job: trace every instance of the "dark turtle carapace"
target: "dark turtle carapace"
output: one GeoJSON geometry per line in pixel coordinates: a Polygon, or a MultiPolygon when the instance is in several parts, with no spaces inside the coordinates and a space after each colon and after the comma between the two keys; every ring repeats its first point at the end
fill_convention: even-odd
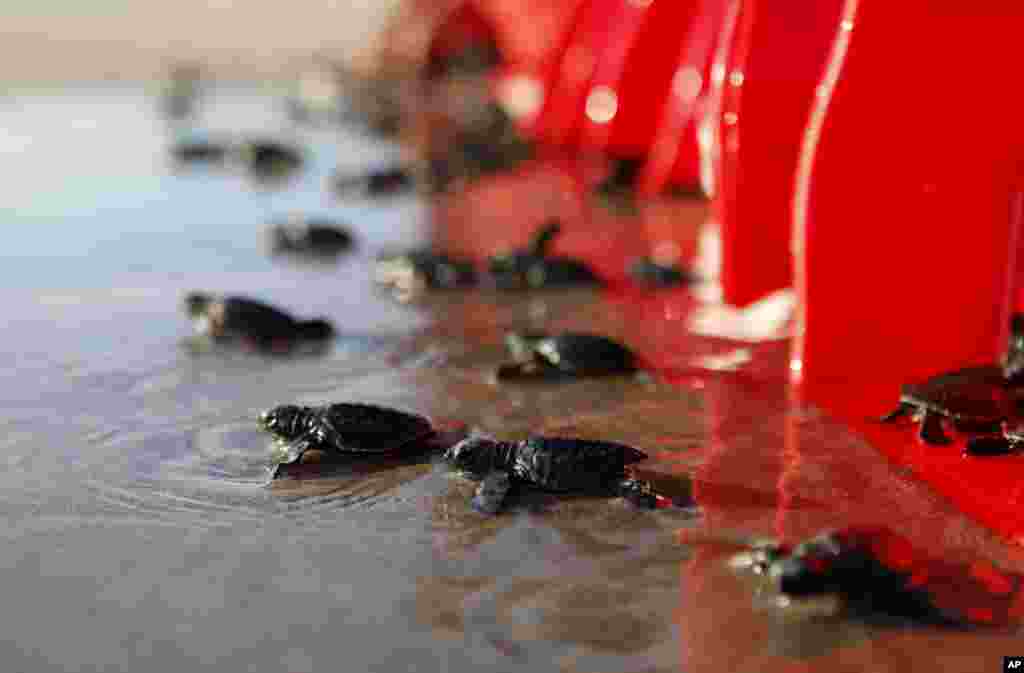
{"type": "Polygon", "coordinates": [[[943,419],[947,418],[958,431],[984,435],[969,441],[965,451],[970,455],[1000,455],[1014,449],[1021,441],[1011,432],[1001,438],[995,435],[1001,431],[1003,422],[1020,420],[1024,395],[1024,330],[1024,315],[1017,314],[1012,317],[1008,346],[1000,364],[965,368],[935,376],[922,383],[903,385],[898,407],[880,420],[886,423],[908,414],[920,423],[919,437],[926,443],[935,445],[948,444],[952,441],[943,431],[943,419]]]}
{"type": "Polygon", "coordinates": [[[641,461],[647,457],[645,453],[627,445],[612,442],[550,437],[533,437],[519,442],[505,442],[482,436],[472,436],[447,449],[444,457],[447,463],[467,476],[483,482],[474,499],[474,507],[490,514],[499,511],[506,494],[517,485],[528,485],[547,491],[562,493],[577,492],[586,494],[622,496],[639,505],[647,507],[657,507],[659,497],[649,483],[626,476],[627,465],[641,461]]]}
{"type": "Polygon", "coordinates": [[[217,342],[239,341],[258,350],[269,352],[288,352],[301,345],[323,343],[333,338],[336,332],[333,327],[326,319],[297,320],[285,312],[259,301],[245,297],[231,296],[221,297],[199,292],[190,292],[184,300],[185,309],[192,321],[197,334],[217,342]]]}
{"type": "Polygon", "coordinates": [[[548,379],[603,376],[633,373],[639,368],[637,358],[631,350],[619,343],[606,337],[583,333],[568,332],[552,335],[541,332],[510,332],[506,337],[505,344],[514,361],[498,367],[497,376],[498,380],[548,379]]]}
{"type": "Polygon", "coordinates": [[[431,421],[420,415],[377,405],[358,403],[337,403],[319,406],[280,405],[260,415],[259,422],[261,427],[273,435],[282,445],[286,457],[275,468],[274,477],[282,476],[300,465],[336,461],[360,455],[364,456],[419,452],[442,448],[451,444],[446,434],[437,431],[431,421]]]}
{"type": "Polygon", "coordinates": [[[948,419],[958,431],[989,434],[998,432],[1003,422],[1017,415],[1024,390],[1008,385],[1002,368],[994,365],[967,368],[937,375],[920,384],[908,384],[903,386],[898,407],[880,420],[887,422],[909,415],[920,423],[919,437],[925,443],[935,445],[949,444],[952,440],[943,430],[943,419],[948,419]]]}
{"type": "Polygon", "coordinates": [[[291,217],[287,221],[272,224],[269,231],[271,250],[276,253],[294,253],[321,256],[334,256],[347,251],[353,247],[353,236],[349,231],[335,223],[325,219],[313,218],[291,217]]]}
{"type": "Polygon", "coordinates": [[[767,545],[742,555],[739,564],[771,578],[782,595],[797,601],[828,595],[836,596],[851,614],[866,617],[882,615],[950,625],[1003,624],[1013,620],[1011,612],[1022,586],[1020,577],[1007,574],[984,562],[960,564],[926,556],[901,535],[884,528],[852,527],[824,533],[797,545],[767,545]]]}
{"type": "Polygon", "coordinates": [[[469,288],[477,285],[477,273],[472,261],[455,258],[445,254],[426,250],[415,250],[403,253],[382,255],[377,259],[374,270],[376,283],[392,289],[399,298],[409,298],[428,290],[469,288]]]}
{"type": "Polygon", "coordinates": [[[554,239],[561,231],[561,227],[556,220],[552,220],[539,230],[527,248],[493,256],[488,261],[488,272],[495,287],[508,290],[521,289],[558,288],[576,286],[598,285],[602,282],[584,262],[570,257],[550,255],[549,250],[554,239]]]}

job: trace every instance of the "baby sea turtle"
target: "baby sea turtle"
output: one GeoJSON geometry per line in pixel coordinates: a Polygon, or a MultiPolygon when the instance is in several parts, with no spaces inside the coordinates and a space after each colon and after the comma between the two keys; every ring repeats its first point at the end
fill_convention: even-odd
{"type": "Polygon", "coordinates": [[[948,418],[959,432],[994,433],[999,431],[1002,422],[1017,415],[1024,390],[1008,386],[1001,366],[980,366],[967,368],[935,376],[922,383],[903,385],[898,407],[882,419],[884,423],[909,414],[920,423],[919,437],[923,442],[933,445],[949,444],[952,440],[943,430],[943,418],[948,418]]]}
{"type": "Polygon", "coordinates": [[[375,279],[378,284],[392,289],[399,298],[406,299],[419,294],[426,290],[467,288],[477,286],[477,274],[474,264],[470,261],[456,258],[427,250],[416,250],[403,253],[378,256],[375,267],[375,279]]]}
{"type": "Polygon", "coordinates": [[[551,437],[533,437],[519,442],[505,442],[482,436],[473,436],[459,442],[445,452],[444,458],[447,463],[470,478],[483,481],[472,502],[478,510],[492,514],[499,511],[507,494],[518,486],[529,485],[548,491],[562,493],[575,492],[589,494],[622,496],[641,506],[652,508],[658,505],[659,498],[649,483],[626,477],[626,466],[646,459],[646,453],[630,446],[613,442],[551,437]]]}
{"type": "Polygon", "coordinates": [[[601,376],[634,373],[638,368],[638,359],[630,349],[606,337],[591,334],[570,332],[553,335],[541,332],[512,332],[506,335],[505,344],[514,361],[498,367],[497,376],[499,380],[582,377],[601,376]]]}
{"type": "Polygon", "coordinates": [[[419,452],[448,447],[452,442],[448,434],[437,431],[431,421],[420,415],[377,405],[357,403],[337,403],[321,406],[280,405],[259,415],[259,425],[281,442],[285,453],[284,459],[274,468],[274,478],[284,475],[303,464],[342,460],[358,455],[380,455],[419,452]]]}
{"type": "Polygon", "coordinates": [[[301,167],[305,161],[301,150],[293,146],[278,141],[267,139],[250,139],[241,143],[237,150],[239,158],[251,176],[259,180],[275,180],[289,176],[301,167]]]}
{"type": "Polygon", "coordinates": [[[757,562],[743,564],[773,579],[780,594],[791,599],[802,600],[828,595],[836,595],[851,614],[868,617],[882,615],[912,619],[924,622],[955,625],[1005,623],[1011,620],[1010,612],[1021,588],[1021,578],[1005,573],[986,563],[958,564],[925,556],[904,537],[887,529],[870,527],[852,527],[821,534],[795,546],[777,545],[747,556],[764,562],[766,571],[757,562]]]}
{"type": "Polygon", "coordinates": [[[549,288],[600,284],[600,280],[584,262],[564,256],[553,256],[548,254],[551,243],[561,231],[561,227],[556,220],[552,220],[538,231],[527,248],[491,257],[488,261],[488,268],[492,282],[498,289],[526,289],[549,288]]]}
{"type": "Polygon", "coordinates": [[[411,191],[415,186],[415,181],[410,170],[402,166],[396,166],[374,170],[362,175],[336,175],[333,179],[333,190],[336,195],[345,198],[378,198],[394,196],[411,191]]]}
{"type": "Polygon", "coordinates": [[[199,292],[190,292],[185,299],[185,309],[192,320],[197,334],[219,342],[238,341],[262,351],[273,352],[289,352],[299,345],[324,343],[335,336],[335,329],[326,319],[298,320],[286,313],[265,303],[248,298],[235,296],[219,297],[199,292]]]}
{"type": "Polygon", "coordinates": [[[353,236],[349,231],[326,219],[291,217],[285,222],[273,224],[269,231],[271,249],[276,253],[298,253],[314,255],[331,256],[350,250],[353,246],[353,236]]]}

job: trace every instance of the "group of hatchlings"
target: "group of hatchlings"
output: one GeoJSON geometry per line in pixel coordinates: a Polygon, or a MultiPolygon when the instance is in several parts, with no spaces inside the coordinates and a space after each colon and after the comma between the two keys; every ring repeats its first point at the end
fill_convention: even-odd
{"type": "MultiPolygon", "coordinates": [[[[354,401],[315,407],[283,404],[260,415],[260,426],[274,436],[279,448],[272,478],[314,476],[324,465],[356,457],[407,455],[443,449],[445,461],[460,472],[481,482],[473,499],[473,507],[484,514],[498,514],[510,493],[527,486],[548,491],[620,496],[641,507],[689,505],[683,498],[658,495],[650,484],[627,475],[628,466],[647,458],[641,450],[615,442],[536,436],[517,442],[503,442],[480,434],[441,430],[420,414],[354,401]]],[[[337,330],[324,318],[302,320],[256,299],[191,292],[185,297],[185,309],[193,323],[197,338],[209,345],[239,345],[264,353],[286,354],[330,344],[337,330]]],[[[600,335],[572,332],[553,334],[527,331],[509,333],[505,338],[511,361],[498,367],[495,376],[500,381],[543,380],[636,373],[639,360],[628,347],[600,335]]],[[[600,280],[581,260],[549,254],[549,245],[561,228],[553,222],[540,229],[528,248],[490,258],[487,267],[492,289],[511,290],[596,285],[600,280]]],[[[425,250],[378,258],[376,281],[402,295],[426,289],[452,289],[476,285],[481,280],[471,264],[425,250]]],[[[277,225],[271,230],[275,251],[331,254],[351,242],[325,233],[328,227],[291,224],[277,225]]]]}
{"type": "MultiPolygon", "coordinates": [[[[445,463],[480,483],[471,502],[475,510],[491,516],[501,512],[510,495],[523,488],[623,497],[638,507],[693,506],[689,497],[666,497],[649,483],[629,475],[628,469],[648,456],[637,448],[614,442],[538,436],[508,443],[485,435],[441,429],[422,415],[372,404],[344,402],[320,406],[281,405],[260,414],[259,426],[273,436],[280,449],[273,471],[273,479],[317,474],[322,466],[355,457],[390,456],[442,451],[445,463]]],[[[880,541],[891,542],[884,531],[847,530],[829,533],[797,547],[773,546],[756,548],[745,557],[751,570],[775,577],[783,596],[840,595],[850,604],[931,621],[977,623],[959,604],[913,582],[910,574],[886,564],[880,541]]],[[[1001,364],[962,369],[903,387],[898,407],[882,421],[908,416],[920,423],[919,438],[929,446],[951,443],[944,424],[971,435],[963,451],[974,456],[1003,455],[1024,445],[1024,318],[1017,316],[1013,322],[1007,355],[1001,364]]],[[[375,279],[402,300],[425,291],[485,286],[499,290],[541,289],[600,284],[600,279],[581,261],[549,254],[550,244],[560,229],[556,222],[543,227],[526,249],[490,258],[484,275],[470,262],[424,249],[378,258],[375,279]]],[[[337,332],[325,319],[300,320],[276,308],[250,298],[192,292],[184,301],[198,337],[212,344],[235,343],[266,353],[294,353],[303,347],[328,345],[337,332]]],[[[498,381],[537,380],[627,374],[639,370],[639,360],[629,348],[603,336],[579,333],[512,332],[505,339],[512,360],[496,369],[498,381]]],[[[352,247],[352,237],[325,222],[276,224],[270,235],[275,252],[335,255],[352,247]]],[[[664,287],[691,281],[691,276],[643,259],[629,270],[637,282],[664,287]]],[[[1024,586],[1024,579],[1007,575],[1015,596],[1024,586]]]]}

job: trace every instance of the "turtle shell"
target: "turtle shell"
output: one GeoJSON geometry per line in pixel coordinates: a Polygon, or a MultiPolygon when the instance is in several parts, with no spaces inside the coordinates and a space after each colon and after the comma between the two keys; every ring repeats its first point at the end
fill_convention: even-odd
{"type": "Polygon", "coordinates": [[[260,340],[295,338],[297,331],[297,321],[287,313],[265,303],[242,297],[227,297],[211,303],[207,311],[207,316],[214,334],[218,332],[223,335],[237,334],[260,340]]]}
{"type": "Polygon", "coordinates": [[[938,375],[920,384],[910,384],[903,386],[900,401],[923,409],[949,417],[959,424],[964,425],[976,424],[985,426],[1000,422],[1017,414],[1023,391],[1007,386],[1002,369],[994,366],[982,366],[963,369],[938,375]]]}
{"type": "Polygon", "coordinates": [[[434,434],[434,427],[426,417],[382,406],[357,403],[337,403],[318,409],[319,422],[314,432],[317,447],[345,453],[382,453],[392,451],[434,434]]]}
{"type": "Polygon", "coordinates": [[[537,340],[534,346],[534,355],[551,366],[567,374],[589,376],[632,372],[637,369],[637,362],[634,353],[624,346],[606,337],[589,334],[569,332],[537,340]]]}
{"type": "Polygon", "coordinates": [[[312,450],[321,451],[331,454],[382,454],[397,451],[420,440],[424,440],[434,435],[435,431],[430,421],[422,416],[382,406],[358,403],[339,403],[320,407],[305,408],[305,412],[314,415],[309,423],[310,433],[285,442],[281,448],[284,453],[283,459],[277,462],[284,465],[300,462],[306,452],[312,450]]]}
{"type": "Polygon", "coordinates": [[[612,442],[546,437],[532,437],[518,444],[509,470],[514,477],[551,491],[575,491],[594,492],[606,490],[624,476],[625,465],[641,461],[647,457],[645,453],[627,445],[612,442]]]}
{"type": "Polygon", "coordinates": [[[349,231],[327,220],[310,219],[308,220],[293,220],[274,224],[271,229],[271,242],[275,251],[284,252],[306,252],[322,254],[336,254],[350,249],[353,245],[353,236],[349,231]]]}

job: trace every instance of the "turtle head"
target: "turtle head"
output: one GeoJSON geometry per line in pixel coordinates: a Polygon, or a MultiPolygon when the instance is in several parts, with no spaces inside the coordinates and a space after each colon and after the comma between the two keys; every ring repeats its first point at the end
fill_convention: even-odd
{"type": "Polygon", "coordinates": [[[487,436],[475,435],[463,440],[451,447],[445,452],[444,459],[454,468],[470,475],[483,477],[499,466],[499,459],[506,444],[487,436]]]}
{"type": "Polygon", "coordinates": [[[319,318],[300,322],[298,326],[302,338],[308,340],[315,340],[317,341],[331,339],[335,334],[335,330],[332,324],[325,319],[319,318]]]}
{"type": "Polygon", "coordinates": [[[294,439],[303,434],[309,414],[307,408],[296,405],[280,405],[260,414],[258,422],[261,428],[282,439],[294,439]]]}
{"type": "Polygon", "coordinates": [[[213,297],[206,293],[193,291],[188,293],[184,300],[184,306],[186,311],[189,316],[194,318],[202,316],[206,312],[213,301],[213,297]]]}
{"type": "Polygon", "coordinates": [[[295,229],[285,224],[274,224],[268,230],[268,234],[271,250],[281,251],[290,250],[296,247],[295,234],[295,229]]]}

